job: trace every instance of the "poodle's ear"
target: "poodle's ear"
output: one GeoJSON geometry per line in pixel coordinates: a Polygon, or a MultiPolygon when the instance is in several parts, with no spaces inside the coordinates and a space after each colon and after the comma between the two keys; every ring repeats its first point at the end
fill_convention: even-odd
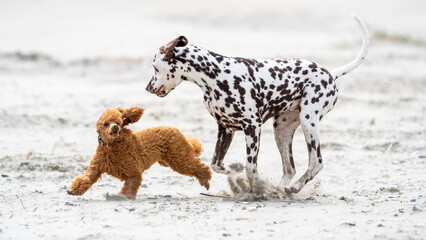
{"type": "Polygon", "coordinates": [[[141,117],[144,111],[144,109],[137,107],[133,107],[129,109],[117,109],[122,113],[123,125],[123,126],[127,125],[131,123],[137,122],[141,117]]]}

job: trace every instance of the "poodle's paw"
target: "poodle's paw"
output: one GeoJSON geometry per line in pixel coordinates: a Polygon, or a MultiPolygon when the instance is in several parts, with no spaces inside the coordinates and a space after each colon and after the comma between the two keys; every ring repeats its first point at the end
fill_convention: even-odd
{"type": "Polygon", "coordinates": [[[128,199],[133,200],[137,199],[136,198],[136,194],[132,195],[134,194],[127,194],[125,195],[128,199]]]}
{"type": "Polygon", "coordinates": [[[68,190],[67,189],[67,193],[70,195],[78,195],[74,192],[76,191],[68,190]]]}
{"type": "Polygon", "coordinates": [[[126,199],[135,200],[137,195],[138,194],[134,194],[128,193],[129,192],[124,193],[121,191],[117,194],[111,194],[111,196],[108,192],[106,195],[106,199],[109,200],[128,200],[126,199]]]}
{"type": "Polygon", "coordinates": [[[67,193],[70,195],[74,195],[79,196],[84,194],[86,192],[79,189],[69,189],[71,190],[67,190],[67,193]]]}
{"type": "Polygon", "coordinates": [[[209,191],[210,186],[209,179],[205,178],[202,178],[198,179],[198,180],[201,186],[205,187],[207,191],[208,189],[209,191]]]}
{"type": "Polygon", "coordinates": [[[126,189],[123,187],[118,194],[118,195],[125,196],[126,196],[127,189],[126,189]]]}
{"type": "Polygon", "coordinates": [[[137,195],[137,191],[132,191],[128,189],[124,190],[122,188],[118,194],[121,198],[125,198],[133,200],[135,200],[137,195]]]}
{"type": "Polygon", "coordinates": [[[67,190],[67,193],[70,195],[82,195],[90,188],[91,184],[90,180],[87,177],[79,176],[75,178],[72,183],[69,190],[67,190]]]}

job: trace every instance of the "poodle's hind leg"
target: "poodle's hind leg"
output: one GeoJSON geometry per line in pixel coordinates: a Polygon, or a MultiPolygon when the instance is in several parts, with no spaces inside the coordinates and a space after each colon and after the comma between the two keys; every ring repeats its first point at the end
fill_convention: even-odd
{"type": "Polygon", "coordinates": [[[208,190],[210,186],[209,181],[211,179],[212,175],[210,168],[207,164],[202,163],[200,158],[196,157],[193,151],[184,153],[183,155],[181,151],[180,154],[169,154],[168,158],[165,162],[169,165],[171,169],[181,174],[188,176],[197,178],[201,186],[203,186],[208,190]]]}
{"type": "Polygon", "coordinates": [[[196,157],[193,157],[191,161],[189,161],[191,166],[186,169],[189,174],[185,174],[191,176],[194,176],[199,182],[199,184],[209,190],[210,186],[209,182],[212,177],[212,172],[211,174],[210,167],[206,164],[202,163],[200,158],[196,157]]]}
{"type": "Polygon", "coordinates": [[[195,176],[199,182],[201,186],[204,186],[208,191],[210,187],[210,183],[209,182],[212,177],[212,174],[209,166],[203,163],[202,164],[200,159],[197,160],[199,160],[199,164],[198,167],[195,172],[195,176]]]}

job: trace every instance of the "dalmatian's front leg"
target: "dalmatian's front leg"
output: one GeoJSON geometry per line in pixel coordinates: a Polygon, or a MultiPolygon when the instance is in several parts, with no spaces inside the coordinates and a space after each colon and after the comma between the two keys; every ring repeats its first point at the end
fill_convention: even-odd
{"type": "Polygon", "coordinates": [[[241,172],[244,168],[241,163],[237,163],[230,165],[231,169],[239,169],[234,173],[240,173],[228,177],[228,181],[231,187],[231,189],[237,198],[241,194],[250,192],[255,193],[260,193],[258,186],[262,186],[263,182],[258,178],[257,165],[257,159],[259,150],[260,140],[261,126],[250,126],[243,130],[245,134],[246,146],[247,160],[245,170],[245,175],[241,172]]]}
{"type": "Polygon", "coordinates": [[[247,162],[246,163],[246,174],[252,191],[255,191],[256,182],[258,181],[257,162],[258,155],[260,144],[261,126],[249,126],[244,130],[246,143],[247,162]]]}
{"type": "Polygon", "coordinates": [[[234,172],[229,168],[224,166],[223,161],[224,158],[232,141],[234,135],[234,131],[227,129],[221,125],[219,123],[218,126],[218,136],[212,162],[211,165],[212,170],[218,173],[230,175],[234,172]]]}

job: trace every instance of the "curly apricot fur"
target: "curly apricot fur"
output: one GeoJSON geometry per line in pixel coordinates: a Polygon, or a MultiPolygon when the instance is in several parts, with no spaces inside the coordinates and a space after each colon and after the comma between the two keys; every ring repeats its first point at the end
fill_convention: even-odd
{"type": "Polygon", "coordinates": [[[119,109],[108,109],[103,113],[97,123],[97,131],[100,137],[96,152],[91,161],[88,170],[82,175],[75,178],[72,183],[70,188],[67,192],[72,195],[82,195],[100,178],[101,174],[106,173],[126,182],[119,193],[130,199],[135,199],[142,180],[142,173],[151,167],[154,163],[158,162],[161,166],[168,167],[181,174],[197,178],[200,184],[207,189],[210,187],[209,182],[212,176],[209,166],[201,162],[199,156],[202,151],[202,145],[197,139],[184,136],[181,131],[173,127],[154,127],[135,132],[123,127],[130,123],[133,123],[139,120],[143,113],[143,109],[139,108],[119,109]]]}

